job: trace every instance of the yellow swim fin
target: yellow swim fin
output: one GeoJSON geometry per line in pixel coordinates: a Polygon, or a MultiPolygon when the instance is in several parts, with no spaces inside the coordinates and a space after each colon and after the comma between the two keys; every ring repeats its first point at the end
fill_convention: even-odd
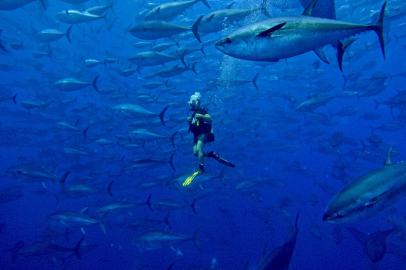
{"type": "Polygon", "coordinates": [[[187,178],[183,184],[183,186],[188,186],[194,179],[198,174],[201,174],[201,171],[196,171],[196,172],[192,174],[192,175],[187,178]]]}

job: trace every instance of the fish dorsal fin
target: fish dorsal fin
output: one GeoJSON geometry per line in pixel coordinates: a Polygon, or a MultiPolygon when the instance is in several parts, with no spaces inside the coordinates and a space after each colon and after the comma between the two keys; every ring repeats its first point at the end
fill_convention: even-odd
{"type": "Polygon", "coordinates": [[[226,7],[226,9],[231,9],[231,8],[234,4],[236,2],[232,2],[231,4],[226,7]]]}
{"type": "Polygon", "coordinates": [[[386,157],[385,165],[390,165],[392,164],[391,160],[391,156],[393,149],[393,147],[391,147],[388,152],[387,159],[386,157]]]}
{"type": "Polygon", "coordinates": [[[325,55],[323,49],[323,47],[318,47],[320,48],[315,48],[314,51],[320,59],[324,62],[328,64],[330,64],[325,55]]]}
{"type": "Polygon", "coordinates": [[[88,208],[89,207],[85,207],[84,209],[79,212],[82,214],[84,214],[88,208]]]}
{"type": "Polygon", "coordinates": [[[283,23],[278,24],[264,31],[263,31],[256,35],[258,37],[265,37],[269,36],[270,37],[272,33],[282,28],[286,23],[287,22],[283,22],[283,23]]]}
{"type": "Polygon", "coordinates": [[[302,16],[312,16],[313,9],[318,0],[313,0],[307,7],[303,13],[302,12],[302,16]]]}
{"type": "Polygon", "coordinates": [[[159,13],[161,8],[160,6],[156,11],[156,13],[159,13]]]}
{"type": "Polygon", "coordinates": [[[215,14],[212,14],[208,19],[207,17],[206,21],[209,22],[214,18],[215,14]]]}

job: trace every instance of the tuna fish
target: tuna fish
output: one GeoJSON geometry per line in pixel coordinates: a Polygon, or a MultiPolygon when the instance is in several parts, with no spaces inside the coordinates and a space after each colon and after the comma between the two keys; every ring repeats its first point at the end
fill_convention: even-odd
{"type": "Polygon", "coordinates": [[[365,234],[357,229],[352,227],[347,227],[348,231],[363,245],[368,256],[372,262],[377,262],[382,260],[387,251],[386,250],[387,245],[386,244],[387,237],[394,232],[394,229],[387,230],[383,231],[378,231],[371,234],[365,234]]]}
{"type": "Polygon", "coordinates": [[[276,270],[280,270],[284,269],[285,270],[289,269],[290,262],[294,251],[299,230],[298,229],[297,225],[299,214],[299,212],[296,217],[295,227],[292,230],[290,235],[284,244],[276,248],[262,260],[257,270],[265,270],[269,269],[276,270]]]}
{"type": "Polygon", "coordinates": [[[225,28],[238,21],[242,20],[248,16],[259,10],[263,12],[265,16],[271,17],[267,11],[266,6],[267,0],[263,0],[263,1],[260,7],[252,9],[231,9],[232,3],[227,9],[217,10],[213,12],[206,14],[202,19],[199,25],[198,31],[204,33],[209,33],[221,31],[225,28]]]}
{"type": "Polygon", "coordinates": [[[152,112],[138,105],[130,104],[122,104],[112,107],[113,112],[117,114],[119,116],[123,118],[149,118],[159,116],[161,122],[165,127],[164,117],[165,113],[169,106],[167,106],[158,114],[152,112]]]}
{"type": "Polygon", "coordinates": [[[297,112],[312,112],[319,107],[324,105],[326,104],[333,99],[334,99],[334,97],[326,96],[317,96],[308,99],[305,101],[299,104],[295,109],[297,112]]]}
{"type": "Polygon", "coordinates": [[[105,224],[105,220],[109,212],[109,211],[104,214],[101,220],[96,220],[84,214],[87,209],[87,207],[80,212],[70,211],[59,211],[49,215],[45,218],[54,225],[59,225],[65,228],[83,228],[83,227],[95,224],[99,224],[102,231],[106,236],[105,224]]]}
{"type": "Polygon", "coordinates": [[[86,12],[82,12],[75,10],[68,10],[57,13],[55,16],[59,21],[70,24],[74,24],[85,23],[93,21],[100,19],[104,19],[107,17],[105,16],[100,16],[96,15],[86,12]]]}
{"type": "Polygon", "coordinates": [[[390,149],[384,166],[368,173],[360,177],[349,184],[346,187],[336,194],[327,207],[322,219],[327,222],[336,223],[342,223],[360,221],[366,220],[380,213],[393,205],[406,191],[406,162],[392,164],[391,160],[392,148],[390,149]]]}
{"type": "Polygon", "coordinates": [[[26,165],[20,165],[8,168],[6,171],[6,173],[10,174],[17,177],[19,179],[29,182],[61,182],[65,181],[66,177],[69,175],[70,171],[67,172],[60,178],[54,175],[53,171],[49,172],[42,168],[32,165],[28,164],[26,165]]]}
{"type": "Polygon", "coordinates": [[[98,89],[96,84],[98,77],[98,76],[94,78],[92,82],[87,82],[83,81],[73,78],[69,78],[61,80],[58,81],[54,83],[54,87],[55,87],[59,90],[66,92],[70,92],[79,90],[84,88],[90,85],[92,85],[94,89],[98,92],[98,89]]]}
{"type": "Polygon", "coordinates": [[[200,228],[198,228],[193,236],[187,236],[173,233],[165,231],[153,231],[147,232],[138,236],[134,241],[137,245],[142,248],[147,250],[151,250],[161,248],[167,246],[171,246],[181,242],[188,241],[192,240],[195,243],[199,250],[201,250],[200,244],[198,241],[198,235],[200,231],[200,228]]]}
{"type": "MultiPolygon", "coordinates": [[[[323,51],[324,46],[330,44],[337,44],[339,41],[367,31],[375,31],[379,38],[383,55],[385,56],[383,32],[383,25],[386,2],[383,4],[379,18],[375,25],[364,25],[342,22],[334,20],[312,17],[312,9],[318,0],[314,0],[306,9],[301,16],[278,17],[260,21],[249,24],[238,29],[216,43],[216,48],[226,54],[236,58],[254,61],[261,61],[274,62],[302,54],[313,50],[324,62],[328,63],[323,51]]],[[[339,60],[343,54],[343,46],[341,43],[341,55],[339,53],[339,60]]]]}
{"type": "Polygon", "coordinates": [[[28,3],[39,1],[45,9],[46,7],[44,0],[3,0],[1,1],[0,2],[0,10],[11,10],[16,9],[25,5],[30,4],[28,3]]]}
{"type": "Polygon", "coordinates": [[[148,40],[153,40],[172,36],[187,31],[192,31],[198,41],[201,42],[200,37],[197,31],[198,30],[198,26],[203,16],[201,16],[193,25],[192,27],[188,27],[164,21],[160,21],[156,20],[144,22],[137,25],[131,28],[129,32],[134,36],[141,39],[148,40]]]}
{"type": "Polygon", "coordinates": [[[144,52],[138,53],[129,58],[129,61],[139,66],[151,66],[160,65],[169,62],[179,60],[181,60],[185,67],[187,66],[185,62],[184,57],[186,52],[184,53],[180,56],[179,57],[170,55],[155,51],[146,51],[148,52],[144,52]]]}
{"type": "Polygon", "coordinates": [[[46,29],[42,31],[37,34],[38,39],[43,42],[52,42],[57,40],[64,36],[66,36],[66,37],[71,44],[70,32],[73,26],[70,26],[65,33],[63,32],[61,32],[55,29],[46,29]]]}
{"type": "Polygon", "coordinates": [[[184,11],[195,4],[199,2],[201,2],[205,4],[208,8],[211,8],[207,2],[206,0],[193,0],[191,1],[175,2],[165,3],[158,6],[149,11],[145,16],[144,19],[146,21],[156,20],[167,21],[173,20],[175,18],[184,11]]]}

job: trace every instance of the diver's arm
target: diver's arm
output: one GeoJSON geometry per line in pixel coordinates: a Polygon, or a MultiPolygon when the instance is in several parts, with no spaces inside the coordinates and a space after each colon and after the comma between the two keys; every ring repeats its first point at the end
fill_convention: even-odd
{"type": "Polygon", "coordinates": [[[212,121],[212,119],[210,115],[208,114],[203,115],[201,114],[196,113],[195,117],[200,120],[204,120],[202,121],[211,123],[212,121]]]}

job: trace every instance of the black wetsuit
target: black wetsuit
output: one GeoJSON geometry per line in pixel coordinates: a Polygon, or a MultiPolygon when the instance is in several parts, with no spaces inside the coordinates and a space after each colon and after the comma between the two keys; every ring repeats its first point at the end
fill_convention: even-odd
{"type": "Polygon", "coordinates": [[[199,108],[193,113],[191,122],[189,124],[189,131],[191,131],[194,135],[194,144],[196,144],[199,140],[203,142],[203,143],[210,142],[214,141],[214,135],[212,129],[212,125],[211,123],[207,123],[204,121],[196,119],[195,115],[198,113],[204,115],[208,114],[208,110],[201,108],[199,108]]]}

